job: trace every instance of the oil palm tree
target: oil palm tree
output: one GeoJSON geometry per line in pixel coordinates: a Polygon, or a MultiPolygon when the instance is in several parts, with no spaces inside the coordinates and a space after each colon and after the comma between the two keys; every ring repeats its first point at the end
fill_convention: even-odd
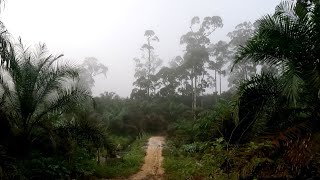
{"type": "Polygon", "coordinates": [[[66,64],[64,65],[59,64],[62,55],[55,56],[49,55],[45,44],[40,44],[34,51],[33,49],[24,47],[20,39],[18,44],[11,48],[9,53],[1,58],[7,63],[2,63],[0,69],[0,79],[1,101],[4,111],[9,118],[11,127],[16,130],[17,133],[28,139],[35,129],[48,120],[50,115],[56,113],[61,113],[70,107],[78,104],[82,99],[87,97],[88,95],[87,91],[78,87],[76,83],[78,75],[77,69],[66,64]]]}
{"type": "Polygon", "coordinates": [[[257,135],[263,131],[274,132],[279,130],[281,131],[296,124],[303,122],[316,120],[320,118],[318,110],[320,106],[319,100],[320,80],[320,4],[315,1],[312,5],[306,6],[300,3],[282,2],[277,6],[274,14],[265,16],[258,20],[258,27],[252,38],[247,41],[247,43],[239,48],[234,65],[248,59],[257,64],[266,64],[277,68],[278,73],[264,73],[255,76],[240,85],[238,95],[239,96],[236,108],[236,126],[233,137],[236,137],[235,141],[240,142],[251,136],[257,135]]]}
{"type": "Polygon", "coordinates": [[[297,114],[303,110],[295,107],[290,107],[287,102],[287,98],[282,94],[281,83],[281,78],[271,73],[262,73],[262,74],[253,76],[248,80],[241,83],[237,93],[237,99],[234,103],[235,115],[234,114],[236,126],[230,138],[230,142],[242,143],[260,135],[265,132],[272,132],[285,129],[293,123],[293,120],[302,120],[297,114]]]}
{"type": "Polygon", "coordinates": [[[240,86],[238,94],[239,96],[236,108],[237,117],[236,122],[236,127],[233,132],[232,140],[239,143],[251,140],[263,132],[263,139],[268,140],[275,146],[269,152],[273,152],[273,156],[267,155],[266,157],[272,157],[275,163],[271,166],[266,166],[269,168],[273,166],[277,169],[269,174],[277,174],[279,167],[288,167],[297,171],[288,171],[290,175],[294,177],[303,174],[302,169],[307,169],[312,166],[312,161],[317,161],[309,154],[316,154],[317,150],[310,148],[309,144],[305,143],[307,139],[311,140],[315,145],[317,137],[315,132],[319,132],[317,128],[320,117],[319,111],[320,70],[320,1],[314,1],[307,5],[302,3],[298,0],[297,3],[291,2],[283,2],[278,5],[274,14],[265,16],[258,20],[258,27],[252,38],[248,40],[246,44],[239,48],[235,64],[248,59],[257,64],[267,64],[278,69],[278,74],[272,73],[257,75],[246,81],[240,86]],[[281,166],[283,158],[287,164],[281,166]],[[299,158],[295,155],[299,153],[299,158]],[[312,152],[307,154],[303,152],[312,152]],[[300,140],[304,140],[302,144],[300,140]]]}
{"type": "Polygon", "coordinates": [[[236,64],[246,59],[250,59],[256,63],[267,64],[279,68],[282,94],[286,96],[289,103],[295,107],[307,107],[315,114],[318,110],[319,106],[320,84],[320,9],[320,1],[315,1],[307,7],[304,4],[285,1],[277,6],[274,15],[267,15],[258,20],[258,27],[253,37],[243,46],[239,49],[235,63],[236,64]]]}
{"type": "MultiPolygon", "coordinates": [[[[69,155],[74,156],[73,151],[78,147],[71,146],[67,146],[75,141],[78,145],[86,148],[92,154],[98,153],[98,162],[100,157],[99,153],[101,149],[107,150],[109,155],[113,155],[114,149],[113,145],[108,137],[107,130],[107,124],[104,120],[103,116],[95,111],[95,109],[92,109],[91,104],[87,104],[84,102],[82,106],[75,108],[68,112],[63,115],[59,124],[55,130],[55,134],[57,134],[60,140],[57,141],[64,142],[59,146],[64,146],[67,151],[66,154],[69,155]]],[[[91,101],[90,99],[87,103],[91,101]]]]}

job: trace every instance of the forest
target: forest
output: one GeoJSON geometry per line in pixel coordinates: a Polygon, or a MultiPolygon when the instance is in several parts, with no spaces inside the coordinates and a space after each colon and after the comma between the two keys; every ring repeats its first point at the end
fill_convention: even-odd
{"type": "MultiPolygon", "coordinates": [[[[170,180],[235,179],[318,179],[320,175],[320,133],[319,128],[320,110],[320,0],[287,0],[277,5],[273,13],[264,15],[253,22],[246,21],[238,24],[233,31],[226,33],[228,41],[221,40],[215,41],[211,38],[217,30],[223,28],[224,23],[219,14],[202,18],[195,16],[189,21],[190,29],[180,36],[180,45],[184,50],[182,56],[177,56],[165,64],[157,53],[157,45],[161,39],[154,30],[145,30],[142,34],[145,42],[141,46],[141,57],[131,59],[135,64],[133,88],[130,97],[124,98],[113,92],[106,91],[98,96],[94,96],[92,92],[97,74],[107,76],[109,68],[94,57],[88,57],[79,65],[70,64],[61,54],[52,55],[44,42],[33,46],[26,46],[22,38],[14,38],[1,21],[0,30],[0,180],[47,179],[166,179],[170,180]],[[132,176],[139,172],[145,161],[148,139],[155,136],[163,138],[164,144],[159,145],[163,159],[160,165],[163,170],[161,174],[148,174],[142,178],[132,176]],[[228,90],[222,87],[223,78],[228,80],[228,90]]],[[[0,1],[2,5],[11,1],[0,1]]],[[[6,13],[5,9],[0,14],[6,13]]]]}

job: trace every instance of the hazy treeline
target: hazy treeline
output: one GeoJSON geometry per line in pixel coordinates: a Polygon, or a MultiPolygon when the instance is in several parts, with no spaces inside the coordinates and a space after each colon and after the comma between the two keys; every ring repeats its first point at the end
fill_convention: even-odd
{"type": "Polygon", "coordinates": [[[96,75],[106,75],[109,69],[93,57],[86,58],[81,65],[75,66],[68,64],[61,55],[51,55],[44,43],[33,47],[25,47],[21,39],[14,40],[2,23],[0,37],[0,160],[0,179],[77,179],[127,177],[138,171],[143,162],[144,152],[142,148],[149,134],[159,134],[167,136],[164,158],[165,179],[244,179],[267,178],[287,178],[310,179],[319,177],[319,132],[320,56],[320,1],[306,1],[300,0],[296,2],[284,1],[278,5],[273,14],[263,16],[255,22],[242,22],[231,32],[226,33],[230,41],[211,41],[216,30],[223,27],[223,20],[218,16],[201,18],[195,17],[190,20],[190,30],[181,36],[180,43],[184,48],[183,56],[178,56],[170,61],[167,65],[163,65],[154,46],[161,40],[153,30],[145,30],[145,43],[141,45],[142,58],[135,58],[134,88],[129,98],[122,98],[114,92],[105,92],[96,97],[92,96],[91,90],[95,83],[94,79],[96,75]],[[223,91],[221,81],[227,75],[229,90],[223,91]]]}
{"type": "MultiPolygon", "coordinates": [[[[249,74],[241,77],[240,82],[229,98],[218,96],[218,104],[214,104],[212,108],[198,112],[195,120],[189,117],[189,120],[183,118],[171,126],[168,131],[170,139],[168,143],[170,148],[165,151],[165,167],[168,178],[179,179],[186,179],[190,178],[199,179],[215,178],[220,179],[290,178],[303,179],[315,179],[319,177],[319,102],[319,36],[319,20],[320,6],[319,1],[284,1],[277,6],[273,14],[263,16],[254,23],[254,30],[250,33],[249,38],[242,42],[236,49],[231,66],[235,71],[242,63],[261,67],[261,72],[249,74]]],[[[252,72],[247,70],[255,66],[249,66],[243,68],[244,72],[252,72]]]]}

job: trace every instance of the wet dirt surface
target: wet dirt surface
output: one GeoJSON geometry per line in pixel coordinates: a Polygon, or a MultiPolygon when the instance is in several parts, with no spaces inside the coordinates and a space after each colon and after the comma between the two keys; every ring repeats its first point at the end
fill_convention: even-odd
{"type": "Polygon", "coordinates": [[[164,171],[162,167],[162,163],[163,159],[162,152],[163,147],[165,138],[161,136],[154,136],[150,138],[149,137],[148,145],[145,158],[145,161],[142,167],[139,172],[127,179],[134,180],[159,180],[163,179],[163,177],[164,171]]]}

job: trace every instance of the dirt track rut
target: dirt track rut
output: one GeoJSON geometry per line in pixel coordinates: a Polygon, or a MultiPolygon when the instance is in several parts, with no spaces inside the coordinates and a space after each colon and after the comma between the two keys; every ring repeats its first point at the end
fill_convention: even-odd
{"type": "Polygon", "coordinates": [[[154,136],[150,138],[149,137],[148,145],[145,158],[145,161],[141,169],[138,173],[134,175],[129,178],[131,180],[159,180],[163,179],[164,169],[163,171],[162,164],[163,159],[162,152],[165,138],[161,136],[154,136]]]}

